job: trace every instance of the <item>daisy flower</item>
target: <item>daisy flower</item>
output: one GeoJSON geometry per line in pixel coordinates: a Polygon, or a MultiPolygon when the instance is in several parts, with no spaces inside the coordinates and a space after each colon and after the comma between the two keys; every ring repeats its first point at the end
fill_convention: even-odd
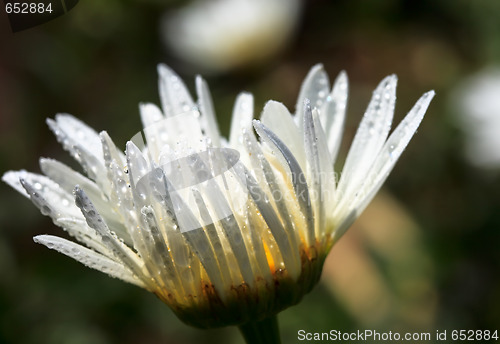
{"type": "Polygon", "coordinates": [[[193,100],[179,76],[166,66],[159,65],[160,108],[152,104],[141,104],[140,113],[144,128],[127,143],[125,153],[118,149],[105,131],[98,133],[71,115],[61,113],[46,121],[60,143],[82,165],[87,177],[56,160],[41,158],[40,165],[43,175],[23,171],[9,171],[2,179],[29,199],[46,215],[78,242],[50,235],[35,236],[34,241],[64,254],[92,268],[150,291],[165,303],[187,324],[204,328],[237,325],[249,343],[279,342],[276,314],[297,302],[318,283],[324,260],[332,246],[345,232],[378,191],[418,127],[433,96],[433,91],[424,94],[389,136],[396,98],[396,75],[386,77],[377,87],[355,135],[339,178],[334,170],[345,118],[348,84],[346,73],[341,72],[330,89],[329,79],[321,65],[314,66],[302,84],[294,115],[280,102],[268,101],[259,120],[254,120],[253,96],[244,92],[236,98],[229,139],[222,138],[217,125],[208,86],[200,76],[196,78],[197,102],[193,100]]]}
{"type": "Polygon", "coordinates": [[[221,0],[209,1],[201,0],[190,2],[186,5],[174,11],[167,12],[163,17],[161,32],[164,41],[169,50],[178,57],[180,62],[186,63],[201,69],[206,73],[217,74],[247,66],[257,65],[283,51],[293,37],[299,22],[302,10],[302,0],[221,0]]]}

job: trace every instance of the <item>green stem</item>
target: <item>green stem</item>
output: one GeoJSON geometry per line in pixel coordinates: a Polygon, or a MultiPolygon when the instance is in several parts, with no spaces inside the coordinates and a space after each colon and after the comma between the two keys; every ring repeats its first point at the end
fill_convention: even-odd
{"type": "Polygon", "coordinates": [[[253,322],[249,322],[238,327],[243,336],[247,344],[279,344],[281,343],[278,324],[277,316],[275,315],[260,321],[253,322]]]}

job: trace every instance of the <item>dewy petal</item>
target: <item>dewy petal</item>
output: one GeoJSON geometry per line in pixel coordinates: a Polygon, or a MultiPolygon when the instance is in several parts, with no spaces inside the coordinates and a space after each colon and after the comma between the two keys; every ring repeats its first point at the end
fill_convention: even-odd
{"type": "Polygon", "coordinates": [[[240,180],[241,183],[246,186],[250,196],[259,210],[274,238],[275,239],[281,253],[282,258],[288,272],[293,278],[297,278],[300,273],[300,262],[296,260],[297,254],[297,247],[292,247],[290,238],[274,210],[270,204],[266,195],[246,168],[239,162],[234,165],[233,170],[240,180]]]}
{"type": "Polygon", "coordinates": [[[189,142],[193,149],[198,149],[204,137],[201,128],[199,119],[200,113],[189,92],[180,77],[165,65],[159,64],[158,71],[160,76],[159,81],[160,95],[163,111],[166,117],[164,126],[166,130],[167,139],[172,149],[175,149],[177,143],[182,141],[189,142]]]}
{"type": "Polygon", "coordinates": [[[56,225],[61,227],[71,236],[88,247],[105,256],[115,261],[113,254],[102,242],[101,238],[94,229],[89,227],[85,220],[86,219],[66,218],[59,218],[55,221],[56,225]]]}
{"type": "Polygon", "coordinates": [[[61,217],[69,217],[82,218],[81,214],[75,206],[72,200],[72,195],[64,190],[56,183],[50,179],[44,176],[24,171],[10,171],[5,174],[3,179],[13,187],[20,191],[20,187],[27,190],[21,194],[29,196],[34,204],[39,208],[43,215],[50,216],[54,221],[61,217]]]}
{"type": "Polygon", "coordinates": [[[35,242],[57,251],[91,268],[107,274],[112,277],[114,277],[146,289],[146,287],[143,282],[132,274],[125,266],[112,260],[111,259],[75,243],[56,236],[46,235],[40,235],[33,238],[35,242]]]}
{"type": "Polygon", "coordinates": [[[257,133],[264,142],[275,148],[277,153],[280,153],[275,155],[282,161],[282,165],[288,167],[296,197],[307,226],[307,239],[309,245],[313,245],[315,242],[315,237],[314,220],[311,205],[309,189],[307,185],[305,176],[297,161],[286,146],[273,132],[263,125],[260,121],[254,120],[254,127],[257,133]]]}
{"type": "Polygon", "coordinates": [[[40,158],[39,163],[43,173],[67,192],[71,194],[72,191],[77,184],[85,188],[87,193],[97,200],[98,199],[102,199],[103,196],[101,191],[95,183],[66,165],[56,160],[48,158],[40,158]]]}
{"type": "Polygon", "coordinates": [[[427,109],[435,94],[434,90],[424,94],[417,102],[407,115],[401,122],[390,136],[379,153],[360,191],[360,195],[365,197],[358,197],[360,203],[356,205],[360,212],[364,210],[365,207],[373,197],[386,179],[402,153],[417,130],[425,114],[427,109]]]}
{"type": "Polygon", "coordinates": [[[143,237],[144,249],[147,253],[144,255],[146,267],[155,280],[157,284],[169,291],[180,298],[185,291],[184,287],[172,256],[170,252],[168,240],[160,224],[157,219],[154,211],[152,207],[143,207],[141,211],[144,220],[141,233],[143,237]]]}
{"type": "Polygon", "coordinates": [[[79,120],[68,114],[57,114],[55,120],[47,119],[47,123],[56,136],[57,140],[63,145],[64,149],[68,150],[73,157],[80,163],[89,177],[96,181],[103,190],[108,190],[107,183],[102,183],[106,180],[103,162],[104,162],[101,143],[98,135],[95,131],[79,120]]]}
{"type": "Polygon", "coordinates": [[[145,138],[141,135],[137,135],[132,139],[134,143],[142,148],[147,147],[152,159],[157,163],[162,147],[167,144],[172,144],[169,140],[168,134],[167,122],[163,119],[165,118],[162,112],[155,104],[147,103],[141,103],[139,107],[141,119],[144,127],[143,131],[145,138]]]}
{"type": "Polygon", "coordinates": [[[65,137],[71,140],[79,146],[84,147],[96,157],[101,162],[103,162],[101,143],[98,135],[96,131],[78,119],[68,114],[57,114],[55,117],[55,123],[58,129],[59,129],[63,132],[65,137]]]}
{"type": "Polygon", "coordinates": [[[102,238],[102,240],[118,259],[126,266],[139,278],[145,283],[148,284],[148,280],[142,268],[143,264],[140,259],[129,247],[119,240],[114,233],[110,231],[108,227],[99,214],[86,194],[79,187],[75,187],[75,204],[79,207],[89,226],[95,230],[102,238]]]}
{"type": "Polygon", "coordinates": [[[284,228],[288,233],[292,247],[298,247],[298,242],[299,232],[293,220],[287,205],[289,198],[287,191],[287,185],[280,182],[275,174],[271,165],[265,156],[261,148],[253,134],[245,131],[243,135],[247,150],[250,156],[250,161],[255,175],[258,182],[268,195],[270,201],[275,203],[280,217],[284,224],[284,228]]]}
{"type": "MultiPolygon", "coordinates": [[[[314,209],[315,231],[316,238],[320,237],[319,229],[324,229],[325,223],[325,212],[323,198],[322,171],[320,159],[325,157],[319,157],[319,149],[318,145],[324,144],[324,142],[318,142],[317,128],[315,128],[313,118],[312,111],[308,100],[305,100],[304,109],[304,144],[307,162],[307,174],[311,200],[314,209]]],[[[326,164],[331,166],[331,162],[327,156],[326,164]]]]}
{"type": "Polygon", "coordinates": [[[104,198],[104,196],[98,186],[90,180],[59,161],[51,159],[41,158],[40,161],[40,167],[43,173],[47,176],[70,195],[75,185],[80,185],[81,188],[85,189],[90,198],[92,199],[97,208],[101,209],[108,213],[112,213],[108,203],[104,198]]]}
{"type": "Polygon", "coordinates": [[[307,98],[310,101],[311,107],[320,109],[324,104],[329,92],[330,85],[328,76],[322,64],[318,64],[313,66],[306,77],[301,87],[296,106],[295,121],[301,132],[303,128],[303,119],[305,108],[304,103],[307,98]]]}
{"type": "Polygon", "coordinates": [[[36,187],[25,181],[20,181],[26,179],[33,182],[32,176],[43,178],[46,182],[47,178],[31,174],[25,171],[14,172],[9,170],[1,179],[26,197],[31,198],[34,204],[41,210],[42,214],[51,216],[55,224],[63,228],[70,235],[91,248],[106,255],[110,253],[108,249],[101,245],[100,238],[96,235],[94,230],[89,228],[80,212],[76,213],[72,211],[66,215],[71,217],[64,217],[63,212],[57,209],[65,204],[77,209],[73,202],[72,197],[68,194],[62,194],[66,201],[61,201],[60,196],[55,196],[60,192],[54,183],[49,182],[49,185],[57,190],[54,196],[49,198],[56,200],[51,204],[37,191],[43,188],[41,184],[36,181],[33,183],[36,187]]]}
{"type": "MultiPolygon", "coordinates": [[[[206,183],[201,184],[203,180],[199,179],[196,181],[202,188],[203,194],[199,194],[199,200],[198,204],[203,204],[208,203],[211,207],[217,219],[221,219],[218,222],[231,248],[236,259],[242,276],[245,282],[254,287],[256,275],[252,268],[249,256],[249,251],[243,237],[242,229],[238,223],[228,201],[214,179],[207,179],[206,183]]],[[[191,167],[194,176],[199,177],[199,174],[195,171],[205,171],[208,169],[200,158],[191,167]]],[[[187,231],[184,235],[188,235],[187,231]]]]}
{"type": "MultiPolygon", "coordinates": [[[[109,166],[112,162],[116,162],[118,165],[125,166],[126,162],[126,158],[124,153],[118,149],[106,131],[103,131],[98,134],[101,140],[103,152],[103,155],[106,167],[109,168],[109,166]]],[[[109,173],[108,176],[109,179],[109,173]]]]}
{"type": "Polygon", "coordinates": [[[160,98],[162,105],[163,111],[166,117],[173,117],[196,109],[195,104],[185,85],[179,76],[164,64],[158,65],[159,81],[160,98]]]}
{"type": "Polygon", "coordinates": [[[40,161],[41,170],[67,192],[68,196],[71,195],[75,185],[79,185],[87,194],[92,201],[98,211],[104,218],[109,227],[121,237],[127,240],[128,236],[127,231],[123,224],[119,214],[112,208],[114,208],[107,196],[103,194],[101,189],[93,182],[67,166],[55,160],[42,158],[40,161]]]}
{"type": "Polygon", "coordinates": [[[337,189],[337,200],[341,203],[349,202],[362,182],[368,170],[372,164],[385,141],[389,132],[393,116],[396,98],[396,89],[397,79],[395,75],[385,77],[374,92],[370,102],[357,131],[345,162],[337,189]]]}
{"type": "Polygon", "coordinates": [[[19,171],[9,171],[5,173],[2,177],[2,180],[25,197],[28,198],[30,197],[22,185],[20,181],[20,178],[28,172],[25,170],[21,170],[19,171]]]}
{"type": "MultiPolygon", "coordinates": [[[[177,205],[182,206],[181,202],[174,191],[173,187],[167,179],[162,169],[157,168],[139,178],[142,162],[137,165],[138,169],[135,173],[132,163],[130,166],[131,180],[135,180],[131,187],[136,205],[136,209],[140,209],[144,210],[144,205],[150,203],[156,217],[162,219],[161,222],[157,222],[160,231],[168,246],[168,250],[175,265],[176,274],[182,282],[183,290],[181,294],[183,299],[190,295],[195,296],[201,291],[196,287],[200,277],[191,267],[199,263],[192,254],[189,246],[179,229],[181,226],[179,222],[190,222],[194,226],[200,227],[196,223],[196,219],[186,213],[192,214],[190,209],[186,207],[173,209],[177,205]],[[182,221],[178,221],[178,217],[182,217],[182,221]]],[[[141,159],[132,142],[127,143],[127,157],[131,160],[136,161],[141,159]]],[[[143,245],[140,237],[141,233],[133,233],[134,241],[139,252],[144,252],[143,245]]],[[[147,252],[142,255],[148,257],[147,252]]],[[[151,227],[151,223],[146,226],[151,227]]],[[[185,300],[189,303],[193,301],[185,300]]]]}
{"type": "MultiPolygon", "coordinates": [[[[289,202],[292,198],[287,184],[282,183],[279,179],[257,141],[252,132],[244,131],[244,141],[250,157],[250,164],[253,168],[252,170],[256,177],[256,181],[261,187],[263,192],[267,195],[269,202],[274,203],[287,235],[292,248],[299,247],[300,235],[298,229],[301,225],[301,218],[297,219],[296,214],[292,214],[289,210],[289,205],[294,211],[293,202],[289,202]]],[[[256,263],[259,266],[261,273],[266,271],[266,265],[269,272],[266,259],[264,263],[265,255],[261,257],[263,252],[263,247],[260,235],[256,229],[252,229],[251,221],[247,221],[246,225],[250,227],[250,237],[253,244],[256,263]]],[[[296,263],[300,262],[299,252],[295,250],[291,250],[296,263]]],[[[251,206],[247,205],[247,219],[251,217],[250,212],[251,206]]]]}
{"type": "MultiPolygon", "coordinates": [[[[200,260],[211,281],[214,285],[217,291],[219,291],[222,297],[225,298],[225,287],[230,280],[223,281],[222,270],[218,262],[217,255],[213,249],[208,236],[204,229],[200,227],[201,228],[194,230],[183,232],[184,237],[200,260]]],[[[201,201],[201,195],[197,192],[194,197],[201,201]]],[[[197,190],[193,190],[194,193],[197,190]]]]}
{"type": "Polygon", "coordinates": [[[198,105],[202,116],[201,118],[204,130],[206,134],[211,140],[213,146],[217,147],[221,147],[220,133],[216,119],[211,95],[208,86],[206,82],[201,76],[196,76],[196,89],[198,96],[198,105]]]}
{"type": "MultiPolygon", "coordinates": [[[[435,94],[434,90],[424,94],[417,102],[407,115],[401,122],[390,136],[377,156],[373,165],[367,175],[364,182],[355,198],[353,203],[349,207],[350,211],[355,211],[358,216],[365,208],[380,188],[418,128],[432,99],[435,94]]],[[[338,225],[342,230],[334,234],[337,239],[346,231],[355,218],[348,218],[342,217],[339,213],[339,220],[342,222],[338,225]]],[[[341,210],[341,214],[346,212],[341,210]]]]}
{"type": "Polygon", "coordinates": [[[235,102],[231,123],[229,142],[230,146],[238,150],[243,147],[242,134],[242,130],[251,128],[254,111],[253,99],[253,95],[244,92],[239,94],[235,102]]]}
{"type": "MultiPolygon", "coordinates": [[[[219,272],[226,287],[231,284],[235,285],[241,278],[240,276],[236,277],[235,275],[239,275],[239,271],[236,273],[230,270],[228,262],[229,255],[231,254],[227,248],[222,242],[218,232],[215,226],[215,222],[209,212],[206,204],[201,196],[201,193],[194,188],[193,193],[202,221],[204,224],[204,229],[209,240],[212,248],[216,257],[219,268],[219,272]]],[[[217,281],[218,277],[214,280],[217,281]]],[[[223,298],[226,296],[220,296],[223,298]]]]}
{"type": "Polygon", "coordinates": [[[268,101],[264,107],[261,117],[261,122],[278,136],[291,152],[303,170],[306,168],[304,148],[302,144],[303,139],[296,124],[295,123],[292,116],[286,107],[282,103],[274,101],[268,101]]]}
{"type": "Polygon", "coordinates": [[[335,162],[341,143],[347,105],[348,91],[348,80],[347,75],[343,70],[338,76],[330,93],[320,111],[320,117],[328,142],[328,146],[332,161],[335,162]]]}
{"type": "Polygon", "coordinates": [[[129,178],[132,187],[134,187],[139,181],[142,178],[151,171],[150,167],[146,159],[143,155],[140,149],[132,141],[128,141],[126,145],[126,154],[128,170],[129,178]]]}
{"type": "Polygon", "coordinates": [[[311,198],[315,211],[314,215],[315,220],[316,238],[323,238],[326,227],[326,216],[330,217],[334,214],[326,213],[326,210],[331,211],[330,207],[333,203],[333,196],[335,189],[335,179],[333,171],[333,164],[328,149],[326,138],[320,122],[317,109],[312,110],[307,103],[305,107],[304,124],[304,144],[306,152],[307,162],[307,174],[309,182],[309,188],[312,192],[311,198]]]}

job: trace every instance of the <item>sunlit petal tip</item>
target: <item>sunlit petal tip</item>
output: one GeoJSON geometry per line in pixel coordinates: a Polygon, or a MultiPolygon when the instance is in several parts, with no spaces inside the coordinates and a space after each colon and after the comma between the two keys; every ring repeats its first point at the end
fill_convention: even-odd
{"type": "Polygon", "coordinates": [[[345,97],[347,97],[349,81],[347,73],[345,70],[341,70],[343,71],[340,71],[335,80],[332,89],[332,94],[341,94],[345,97]]]}
{"type": "Polygon", "coordinates": [[[164,78],[169,72],[171,70],[165,64],[161,63],[157,65],[157,71],[160,77],[164,78]]]}
{"type": "Polygon", "coordinates": [[[336,81],[342,82],[344,83],[348,82],[348,78],[347,71],[345,70],[341,70],[338,75],[336,79],[336,81]]]}
{"type": "Polygon", "coordinates": [[[2,181],[6,183],[16,190],[24,196],[29,197],[22,185],[20,181],[22,177],[26,172],[25,170],[22,170],[18,171],[9,171],[4,173],[2,177],[2,181]]]}

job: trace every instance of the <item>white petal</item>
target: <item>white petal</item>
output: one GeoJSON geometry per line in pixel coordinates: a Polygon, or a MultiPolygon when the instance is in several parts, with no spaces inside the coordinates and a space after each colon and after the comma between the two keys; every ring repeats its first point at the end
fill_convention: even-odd
{"type": "Polygon", "coordinates": [[[203,187],[203,193],[204,197],[200,194],[202,203],[208,203],[213,211],[214,216],[221,228],[230,246],[238,264],[242,276],[246,283],[252,286],[255,284],[255,271],[252,270],[252,265],[249,258],[249,251],[245,242],[241,229],[235,217],[235,215],[231,210],[230,205],[217,184],[214,179],[209,179],[203,187]]]}
{"type": "Polygon", "coordinates": [[[24,171],[15,172],[11,171],[6,181],[10,184],[16,177],[20,182],[11,185],[19,190],[19,185],[21,185],[26,191],[25,195],[28,194],[33,202],[40,210],[42,214],[50,216],[54,220],[61,217],[67,217],[82,218],[81,214],[78,210],[73,201],[72,195],[64,190],[56,183],[50,179],[44,176],[24,171]]]}
{"type": "Polygon", "coordinates": [[[348,91],[348,83],[347,74],[343,71],[338,75],[331,92],[320,111],[321,120],[328,142],[328,146],[333,163],[335,162],[341,143],[347,105],[348,91]]]}
{"type": "Polygon", "coordinates": [[[304,109],[305,111],[304,102],[307,98],[310,101],[311,107],[320,109],[323,105],[328,95],[330,85],[328,76],[322,64],[317,64],[311,68],[303,83],[297,100],[295,118],[296,122],[302,132],[304,109]]]}
{"type": "Polygon", "coordinates": [[[54,181],[70,195],[74,189],[75,186],[78,185],[85,190],[89,196],[93,200],[94,204],[99,203],[99,208],[105,208],[109,206],[107,202],[103,198],[102,192],[96,184],[90,180],[59,161],[53,159],[41,158],[40,161],[40,168],[44,174],[54,181]]]}
{"type": "Polygon", "coordinates": [[[238,150],[243,149],[242,134],[242,130],[251,128],[254,111],[253,96],[249,93],[240,93],[237,98],[233,109],[233,113],[231,121],[231,125],[230,134],[229,140],[230,146],[238,150]]]}
{"type": "Polygon", "coordinates": [[[21,194],[29,199],[29,195],[26,191],[22,185],[20,181],[20,178],[28,172],[25,170],[21,170],[19,171],[9,171],[5,173],[2,177],[2,181],[3,181],[9,185],[21,194]]]}
{"type": "Polygon", "coordinates": [[[210,138],[212,143],[214,147],[220,147],[221,144],[220,139],[220,132],[217,123],[211,95],[208,86],[206,82],[201,76],[196,76],[196,88],[198,96],[198,104],[202,116],[203,126],[205,130],[206,135],[210,138]]]}
{"type": "MultiPolygon", "coordinates": [[[[309,189],[311,192],[311,199],[314,209],[316,236],[318,238],[324,237],[324,232],[326,220],[326,207],[332,205],[333,201],[333,195],[335,184],[335,179],[333,171],[333,165],[329,153],[326,138],[319,119],[317,109],[311,111],[310,107],[306,105],[304,119],[304,143],[307,161],[307,173],[309,189]]],[[[330,212],[330,207],[327,208],[330,212]]]]}
{"type": "Polygon", "coordinates": [[[126,161],[125,155],[122,150],[118,149],[113,141],[109,135],[106,131],[101,131],[99,135],[101,141],[103,152],[103,158],[105,163],[108,164],[112,161],[116,161],[120,165],[125,165],[126,161]]]}
{"type": "Polygon", "coordinates": [[[63,146],[82,166],[89,177],[96,181],[103,190],[107,191],[108,187],[106,181],[106,175],[103,163],[104,161],[101,143],[98,134],[85,124],[70,115],[64,114],[57,114],[55,121],[47,118],[47,123],[56,136],[57,139],[63,146]]]}
{"type": "Polygon", "coordinates": [[[288,170],[299,206],[307,225],[307,236],[309,245],[313,245],[315,242],[314,219],[311,206],[310,195],[305,175],[293,155],[282,141],[269,129],[260,122],[261,121],[254,120],[254,127],[261,140],[273,148],[276,158],[280,161],[282,166],[288,170]]]}
{"type": "Polygon", "coordinates": [[[338,186],[337,197],[343,202],[348,202],[366,176],[368,170],[372,164],[386,139],[392,122],[396,97],[396,89],[397,79],[395,74],[384,79],[378,86],[374,93],[357,131],[346,160],[338,186]]]}
{"type": "MultiPolygon", "coordinates": [[[[26,197],[31,198],[35,205],[42,210],[43,214],[52,216],[54,223],[58,226],[63,228],[70,235],[91,248],[106,255],[111,255],[111,252],[100,243],[100,238],[96,235],[95,230],[91,229],[86,223],[83,217],[74,203],[73,198],[69,193],[64,196],[66,200],[61,202],[58,196],[56,196],[58,192],[62,192],[53,183],[49,182],[45,189],[50,187],[55,188],[55,196],[47,196],[48,192],[44,193],[45,197],[56,200],[51,204],[37,191],[44,188],[41,183],[33,178],[33,174],[23,171],[16,172],[10,171],[3,176],[3,180],[20,192],[26,197]],[[66,215],[56,210],[60,207],[67,202],[78,211],[77,213],[71,212],[70,217],[63,217],[66,215]],[[23,186],[20,179],[32,181],[33,185],[28,182],[25,181],[23,186]],[[61,215],[57,216],[58,212],[61,215]]],[[[42,180],[47,180],[46,177],[34,175],[36,177],[41,177],[42,180]]]]}
{"type": "MultiPolygon", "coordinates": [[[[246,212],[248,231],[250,235],[253,251],[252,257],[255,261],[256,268],[259,269],[260,275],[266,280],[271,280],[272,278],[269,263],[263,243],[267,241],[268,246],[271,238],[264,239],[262,233],[257,230],[258,223],[261,221],[258,214],[257,208],[254,204],[249,204],[246,212]]],[[[270,251],[271,256],[276,263],[281,259],[277,257],[278,253],[274,250],[270,251]]]]}
{"type": "Polygon", "coordinates": [[[292,278],[297,278],[300,273],[300,262],[296,260],[298,247],[292,247],[291,239],[282,224],[279,218],[270,204],[268,198],[252,176],[241,162],[237,162],[234,166],[232,170],[240,180],[247,188],[248,192],[265,221],[275,240],[281,253],[284,263],[292,278]]]}
{"type": "Polygon", "coordinates": [[[268,101],[264,107],[264,109],[261,118],[262,123],[275,133],[288,148],[297,160],[303,170],[306,169],[304,148],[302,144],[303,138],[300,133],[298,127],[293,120],[292,116],[286,107],[281,103],[274,101],[268,101]]]}
{"type": "MultiPolygon", "coordinates": [[[[347,222],[354,221],[343,214],[354,211],[359,215],[372,199],[380,188],[409,142],[415,133],[422,120],[427,109],[434,95],[434,90],[424,94],[417,102],[407,115],[401,122],[390,136],[377,156],[375,161],[358,193],[356,197],[348,207],[349,211],[343,210],[338,214],[338,218],[341,222],[339,226],[345,230],[349,227],[350,223],[347,222]]],[[[335,233],[335,237],[340,237],[344,232],[335,233]]]]}
{"type": "Polygon", "coordinates": [[[168,133],[167,122],[160,109],[156,105],[149,103],[141,103],[139,107],[140,109],[140,114],[144,129],[139,133],[134,136],[131,140],[139,148],[144,151],[147,146],[152,159],[157,162],[162,148],[165,144],[171,144],[168,133]]]}
{"type": "Polygon", "coordinates": [[[42,158],[40,161],[41,170],[49,177],[57,183],[71,196],[73,189],[77,185],[85,191],[99,212],[104,218],[106,222],[118,235],[123,236],[123,234],[126,230],[121,222],[119,214],[114,211],[113,206],[107,196],[102,194],[101,190],[97,185],[87,178],[76,172],[67,166],[55,160],[42,158]]]}
{"type": "Polygon", "coordinates": [[[78,145],[86,148],[90,152],[91,152],[98,158],[100,162],[103,162],[103,157],[102,153],[101,142],[97,132],[83,122],[69,114],[57,114],[55,117],[55,121],[59,129],[63,131],[66,136],[72,140],[78,145]]]}
{"type": "Polygon", "coordinates": [[[110,231],[108,227],[87,196],[78,186],[75,190],[75,203],[80,209],[86,220],[88,225],[95,230],[102,238],[102,242],[114,253],[115,257],[125,264],[134,274],[144,281],[148,281],[148,277],[144,273],[142,268],[143,264],[141,260],[129,247],[119,240],[114,233],[110,231]]]}
{"type": "Polygon", "coordinates": [[[101,238],[94,229],[89,227],[85,220],[86,219],[66,218],[58,218],[54,223],[65,230],[69,235],[73,237],[80,242],[84,244],[95,251],[104,255],[113,260],[115,260],[112,252],[103,244],[101,238]]]}
{"type": "Polygon", "coordinates": [[[131,273],[125,266],[89,249],[75,243],[56,236],[46,235],[40,235],[33,238],[35,242],[57,251],[91,268],[105,273],[112,277],[114,277],[146,289],[146,287],[143,282],[131,273]]]}
{"type": "Polygon", "coordinates": [[[185,85],[179,76],[172,70],[164,64],[158,65],[160,98],[161,100],[163,111],[166,117],[176,116],[196,109],[195,104],[190,95],[185,85]]]}
{"type": "Polygon", "coordinates": [[[150,167],[146,159],[140,150],[133,142],[129,141],[126,145],[126,154],[128,170],[129,174],[129,179],[133,189],[137,184],[142,177],[151,172],[150,167]]]}
{"type": "Polygon", "coordinates": [[[141,103],[139,104],[140,110],[140,115],[142,123],[144,128],[146,128],[151,125],[152,125],[161,120],[164,119],[164,115],[161,110],[157,105],[150,103],[141,103]]]}
{"type": "MultiPolygon", "coordinates": [[[[291,247],[298,247],[299,233],[298,228],[292,220],[292,216],[289,211],[287,204],[293,205],[292,196],[287,192],[288,185],[277,178],[270,163],[266,158],[259,144],[253,134],[244,131],[244,140],[248,152],[250,156],[250,165],[258,183],[266,194],[270,202],[274,203],[281,219],[290,241],[291,247]]],[[[300,259],[298,255],[294,258],[300,259]]],[[[299,252],[293,251],[294,254],[299,252]]],[[[247,212],[249,211],[247,205],[247,212]]]]}
{"type": "Polygon", "coordinates": [[[402,153],[417,130],[431,101],[435,94],[433,90],[423,95],[397,127],[391,135],[378,155],[374,164],[360,190],[360,195],[365,197],[358,197],[360,203],[353,205],[362,211],[378,190],[386,179],[402,153]]]}
{"type": "Polygon", "coordinates": [[[228,247],[228,245],[224,245],[215,225],[216,221],[214,221],[209,211],[205,202],[201,196],[201,193],[196,190],[193,190],[193,195],[195,198],[202,222],[205,224],[204,228],[213,249],[219,268],[219,272],[225,285],[236,284],[241,280],[241,275],[233,270],[231,271],[229,267],[228,260],[229,257],[233,258],[234,254],[228,247]]]}
{"type": "Polygon", "coordinates": [[[165,123],[160,125],[166,129],[165,134],[168,141],[172,149],[175,149],[178,142],[188,142],[191,147],[196,150],[200,148],[204,142],[204,138],[199,120],[200,114],[198,108],[192,99],[186,87],[178,75],[166,66],[159,64],[158,71],[160,76],[159,80],[160,96],[164,114],[166,118],[164,119],[165,123]]]}
{"type": "Polygon", "coordinates": [[[183,286],[183,282],[176,268],[176,265],[170,252],[169,244],[166,237],[161,230],[152,207],[144,207],[141,211],[143,219],[143,225],[140,231],[143,237],[144,248],[145,254],[143,254],[145,264],[150,274],[155,280],[158,285],[172,293],[176,297],[183,298],[186,291],[183,286]]]}

